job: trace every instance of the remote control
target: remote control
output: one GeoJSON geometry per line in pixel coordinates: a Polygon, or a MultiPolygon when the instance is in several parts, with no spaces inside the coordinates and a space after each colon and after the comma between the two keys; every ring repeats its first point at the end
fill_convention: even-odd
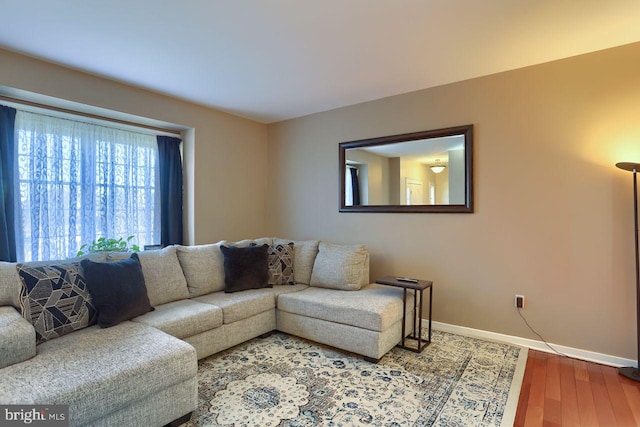
{"type": "Polygon", "coordinates": [[[404,282],[417,283],[418,283],[418,280],[416,279],[404,277],[396,277],[396,280],[404,282]]]}

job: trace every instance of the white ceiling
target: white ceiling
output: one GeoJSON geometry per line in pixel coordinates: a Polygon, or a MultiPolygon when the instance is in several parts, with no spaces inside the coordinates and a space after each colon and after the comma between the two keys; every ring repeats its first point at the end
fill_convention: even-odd
{"type": "Polygon", "coordinates": [[[0,27],[0,46],[8,49],[264,122],[268,123],[407,92],[640,41],[640,0],[181,0],[0,0],[3,21],[0,27]]]}

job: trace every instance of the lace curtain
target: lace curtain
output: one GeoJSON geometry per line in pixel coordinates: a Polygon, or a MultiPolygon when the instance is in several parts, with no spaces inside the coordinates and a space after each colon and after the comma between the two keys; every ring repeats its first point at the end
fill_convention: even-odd
{"type": "Polygon", "coordinates": [[[132,242],[140,246],[160,243],[160,194],[158,180],[158,148],[155,136],[32,113],[17,111],[15,129],[18,203],[16,207],[17,255],[19,261],[60,259],[74,257],[80,246],[99,237],[116,238],[134,235],[132,242]]]}

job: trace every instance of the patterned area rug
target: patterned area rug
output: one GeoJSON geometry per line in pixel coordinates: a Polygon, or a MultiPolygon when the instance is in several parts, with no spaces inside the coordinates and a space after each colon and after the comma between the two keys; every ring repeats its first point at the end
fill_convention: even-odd
{"type": "Polygon", "coordinates": [[[266,338],[258,338],[199,361],[199,406],[187,426],[355,426],[360,425],[383,426],[512,426],[527,356],[527,349],[507,344],[482,340],[434,330],[431,344],[420,354],[396,348],[387,353],[378,364],[369,363],[359,356],[345,354],[334,349],[277,332],[266,338]]]}

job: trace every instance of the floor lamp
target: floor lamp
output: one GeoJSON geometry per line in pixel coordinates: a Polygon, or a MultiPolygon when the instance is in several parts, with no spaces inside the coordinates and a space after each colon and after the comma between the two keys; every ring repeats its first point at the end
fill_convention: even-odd
{"type": "Polygon", "coordinates": [[[637,172],[640,172],[640,163],[621,162],[616,164],[617,167],[624,170],[633,172],[634,219],[635,231],[635,266],[636,288],[636,307],[637,325],[636,329],[637,339],[637,350],[638,368],[630,367],[623,367],[619,368],[619,373],[622,375],[635,381],[640,381],[640,374],[639,370],[640,366],[640,266],[638,238],[638,204],[637,181],[637,172]]]}

